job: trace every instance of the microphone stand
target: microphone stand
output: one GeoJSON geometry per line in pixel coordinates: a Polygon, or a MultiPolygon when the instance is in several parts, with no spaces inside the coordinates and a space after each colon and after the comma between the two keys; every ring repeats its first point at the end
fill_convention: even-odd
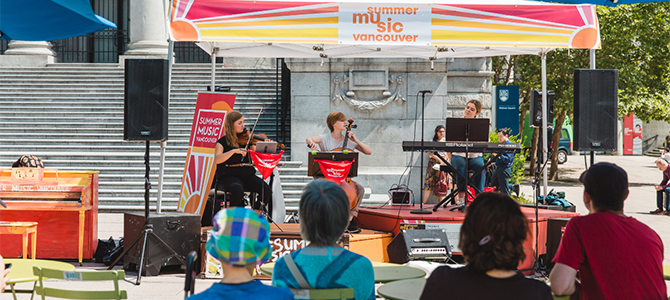
{"type": "MultiPolygon", "coordinates": [[[[423,174],[424,166],[423,164],[424,160],[424,138],[425,116],[425,93],[432,93],[432,90],[428,90],[426,91],[419,91],[422,95],[422,120],[421,141],[420,174],[420,182],[426,181],[423,174]]],[[[413,210],[409,213],[418,214],[432,214],[432,211],[428,210],[423,210],[423,201],[425,190],[423,186],[421,186],[420,201],[420,210],[413,210]]]]}

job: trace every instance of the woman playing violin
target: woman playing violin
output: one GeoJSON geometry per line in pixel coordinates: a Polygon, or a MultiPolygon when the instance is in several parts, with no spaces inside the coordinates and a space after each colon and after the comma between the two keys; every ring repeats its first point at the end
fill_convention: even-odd
{"type": "MultiPolygon", "coordinates": [[[[230,206],[244,206],[243,197],[245,192],[255,192],[264,205],[268,207],[268,214],[271,215],[272,211],[272,190],[268,184],[256,175],[256,169],[250,164],[250,160],[244,145],[240,145],[238,139],[238,135],[244,134],[246,130],[244,126],[244,118],[242,114],[232,110],[226,117],[224,124],[225,126],[225,135],[218,140],[215,147],[215,162],[217,165],[216,176],[217,180],[217,189],[224,190],[231,194],[230,201],[230,206]]],[[[255,150],[255,145],[249,144],[249,150],[255,150]]],[[[261,207],[254,207],[255,210],[261,207]]]]}
{"type": "MultiPolygon", "coordinates": [[[[344,143],[344,134],[341,132],[347,129],[347,120],[344,114],[340,112],[334,112],[329,114],[326,120],[330,133],[323,134],[318,136],[307,138],[306,142],[309,148],[313,150],[330,151],[339,148],[341,149],[344,143]]],[[[348,135],[347,148],[351,150],[357,150],[364,154],[368,155],[372,154],[371,148],[356,138],[355,134],[349,130],[348,135]]],[[[351,216],[353,217],[357,216],[360,205],[364,195],[364,188],[361,184],[356,183],[357,202],[351,212],[351,216]]],[[[347,230],[350,232],[357,232],[361,230],[352,224],[351,222],[347,230]]],[[[342,185],[347,184],[346,180],[342,185]]]]}

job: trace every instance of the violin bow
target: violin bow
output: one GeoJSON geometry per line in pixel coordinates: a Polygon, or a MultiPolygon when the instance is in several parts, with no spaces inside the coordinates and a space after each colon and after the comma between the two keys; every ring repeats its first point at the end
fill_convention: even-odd
{"type": "Polygon", "coordinates": [[[249,145],[251,144],[251,140],[253,137],[253,136],[256,126],[264,108],[262,105],[256,120],[252,129],[249,137],[249,141],[245,147],[245,150],[248,150],[249,145]]]}

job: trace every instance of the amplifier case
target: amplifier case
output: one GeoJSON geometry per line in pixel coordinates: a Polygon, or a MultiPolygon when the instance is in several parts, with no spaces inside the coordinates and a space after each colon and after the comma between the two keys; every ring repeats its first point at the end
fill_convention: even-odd
{"type": "Polygon", "coordinates": [[[387,251],[390,262],[402,264],[412,260],[423,260],[434,259],[447,260],[451,255],[451,249],[449,244],[447,235],[445,230],[439,229],[427,229],[425,230],[403,230],[399,232],[387,246],[387,251]],[[446,248],[446,254],[412,254],[412,248],[446,248]]]}
{"type": "MultiPolygon", "coordinates": [[[[191,251],[197,251],[200,247],[200,233],[201,225],[200,215],[177,212],[166,212],[159,215],[150,215],[147,223],[153,225],[153,231],[168,245],[180,255],[185,261],[191,251]]],[[[178,266],[182,264],[171,252],[164,247],[149,234],[147,237],[147,241],[143,271],[142,275],[157,276],[163,266],[178,266]]],[[[145,219],[144,213],[124,213],[124,242],[128,247],[136,237],[143,234],[142,230],[144,225],[145,219]]],[[[143,242],[143,238],[141,238],[128,252],[124,257],[124,269],[127,271],[136,271],[139,265],[143,242]]]]}

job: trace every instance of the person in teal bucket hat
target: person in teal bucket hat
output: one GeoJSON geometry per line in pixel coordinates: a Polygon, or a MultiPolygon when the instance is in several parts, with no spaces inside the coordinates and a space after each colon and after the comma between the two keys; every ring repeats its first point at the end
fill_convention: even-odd
{"type": "Polygon", "coordinates": [[[270,226],[268,222],[254,211],[240,207],[221,210],[213,219],[213,225],[212,234],[206,245],[207,252],[220,261],[223,269],[224,276],[221,281],[212,285],[209,289],[188,298],[189,300],[208,299],[260,299],[285,300],[294,299],[292,292],[287,288],[282,288],[267,286],[258,280],[254,280],[252,276],[255,266],[268,262],[273,252],[269,242],[270,234],[270,226]]]}

